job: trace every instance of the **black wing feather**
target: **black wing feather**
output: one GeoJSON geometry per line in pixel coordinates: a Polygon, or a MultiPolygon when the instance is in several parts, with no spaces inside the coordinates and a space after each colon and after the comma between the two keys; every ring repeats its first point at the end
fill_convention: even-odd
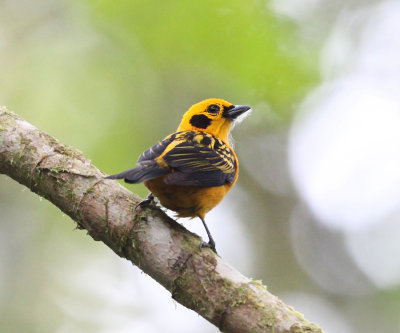
{"type": "Polygon", "coordinates": [[[155,161],[144,161],[137,163],[136,167],[125,171],[118,174],[106,177],[106,179],[124,179],[124,181],[131,184],[135,184],[139,183],[168,174],[169,173],[168,169],[164,169],[159,166],[155,161]]]}
{"type": "Polygon", "coordinates": [[[197,186],[218,186],[233,182],[236,168],[232,153],[227,149],[222,149],[216,150],[210,147],[194,141],[186,141],[179,144],[163,156],[163,160],[175,171],[166,177],[164,181],[169,184],[197,186]]]}
{"type": "Polygon", "coordinates": [[[106,177],[106,179],[124,179],[128,183],[134,184],[138,183],[165,175],[169,173],[169,169],[162,168],[154,161],[165,149],[175,138],[175,133],[167,137],[142,153],[139,157],[136,167],[122,172],[117,174],[106,177]]]}
{"type": "Polygon", "coordinates": [[[217,186],[222,185],[227,183],[227,176],[219,171],[197,172],[195,173],[185,173],[177,171],[170,174],[164,178],[164,182],[168,184],[180,185],[193,186],[206,187],[217,186]]]}
{"type": "Polygon", "coordinates": [[[153,160],[162,154],[166,148],[175,138],[176,134],[171,134],[164,139],[160,141],[156,144],[142,153],[139,157],[138,162],[147,161],[153,160]]]}

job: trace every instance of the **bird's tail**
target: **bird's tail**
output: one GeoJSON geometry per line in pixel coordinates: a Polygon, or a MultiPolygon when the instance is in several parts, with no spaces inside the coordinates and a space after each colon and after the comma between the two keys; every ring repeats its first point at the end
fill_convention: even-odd
{"type": "Polygon", "coordinates": [[[168,174],[168,170],[160,167],[155,161],[147,161],[145,162],[140,162],[136,167],[122,172],[117,174],[106,177],[104,179],[124,179],[124,181],[131,184],[135,184],[139,183],[168,174]]]}

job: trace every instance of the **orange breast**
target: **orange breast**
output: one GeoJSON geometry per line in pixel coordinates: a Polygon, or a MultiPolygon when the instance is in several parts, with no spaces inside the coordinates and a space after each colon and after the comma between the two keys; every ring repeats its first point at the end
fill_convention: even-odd
{"type": "Polygon", "coordinates": [[[200,216],[204,218],[205,214],[217,205],[235,183],[226,184],[221,186],[209,187],[184,186],[180,185],[171,185],[164,183],[163,179],[165,176],[143,182],[145,186],[158,198],[163,206],[173,211],[177,212],[179,217],[193,217],[200,216]]]}

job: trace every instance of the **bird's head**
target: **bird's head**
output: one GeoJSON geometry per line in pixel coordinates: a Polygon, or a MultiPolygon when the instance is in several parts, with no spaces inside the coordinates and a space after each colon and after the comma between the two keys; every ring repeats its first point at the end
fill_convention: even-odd
{"type": "Polygon", "coordinates": [[[213,98],[211,99],[207,99],[191,106],[187,112],[185,113],[179,126],[177,131],[188,131],[193,130],[206,132],[226,142],[227,143],[229,131],[234,121],[237,121],[240,116],[245,114],[251,109],[249,106],[241,105],[234,105],[224,100],[213,98]]]}

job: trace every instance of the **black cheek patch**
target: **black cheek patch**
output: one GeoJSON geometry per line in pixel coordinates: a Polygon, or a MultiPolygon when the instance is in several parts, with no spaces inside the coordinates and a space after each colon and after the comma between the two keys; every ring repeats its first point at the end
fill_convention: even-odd
{"type": "Polygon", "coordinates": [[[212,120],[206,116],[204,115],[194,115],[190,120],[190,124],[195,127],[203,129],[205,129],[210,125],[212,120]]]}

